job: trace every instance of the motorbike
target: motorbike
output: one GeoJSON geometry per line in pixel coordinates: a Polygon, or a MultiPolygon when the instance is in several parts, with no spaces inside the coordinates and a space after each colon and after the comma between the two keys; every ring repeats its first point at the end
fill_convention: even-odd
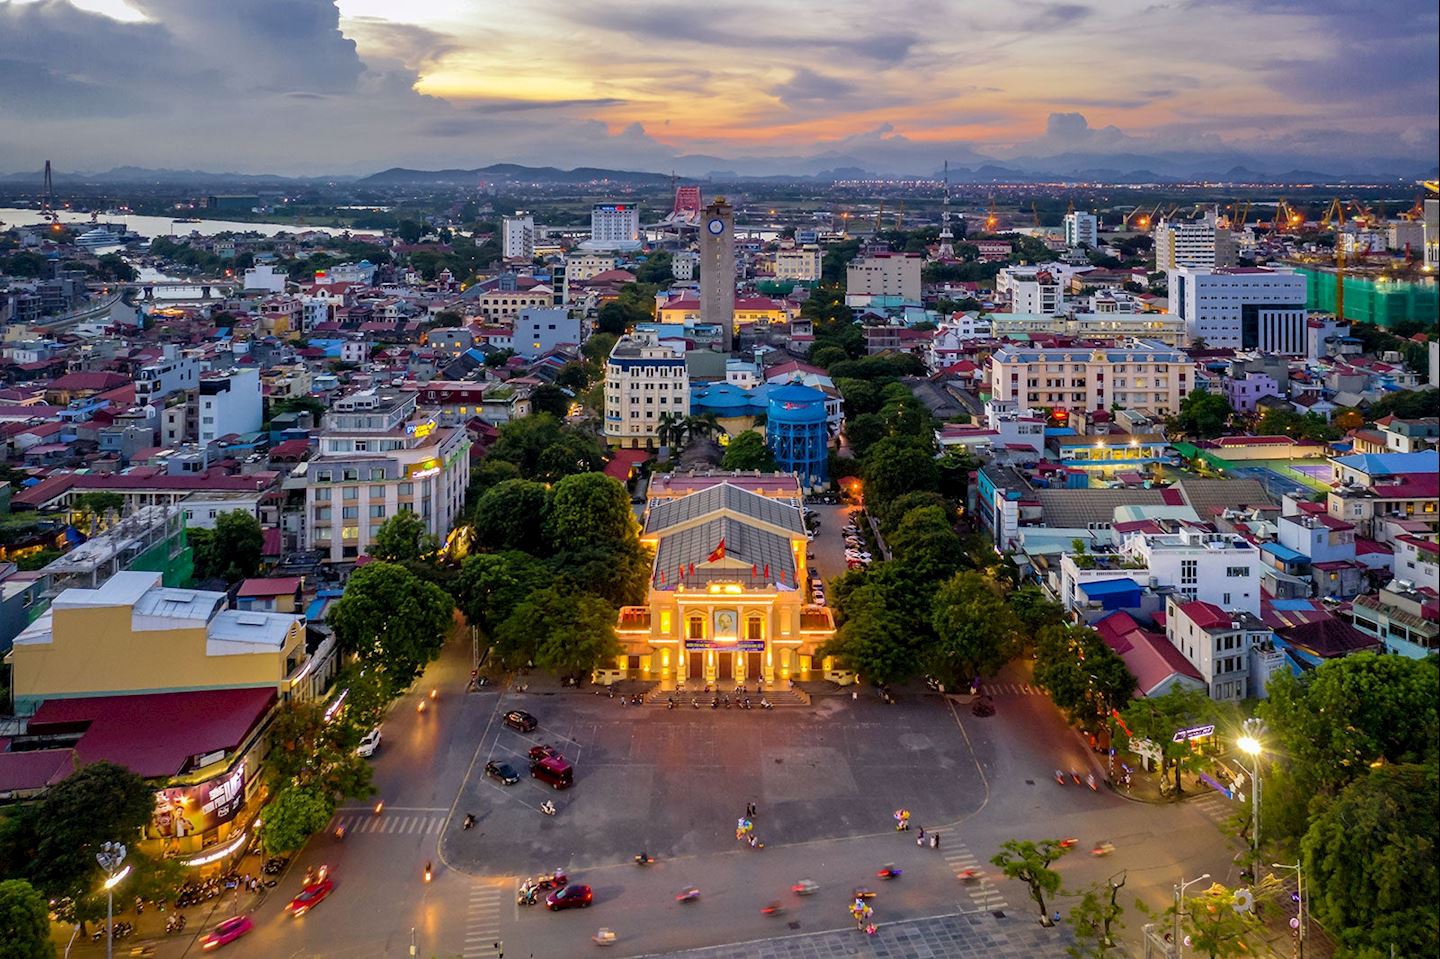
{"type": "Polygon", "coordinates": [[[1113,843],[1107,841],[1099,843],[1091,850],[1092,855],[1099,857],[1106,856],[1114,852],[1115,847],[1113,843]]]}
{"type": "Polygon", "coordinates": [[[680,904],[696,902],[700,897],[700,890],[695,887],[689,887],[676,894],[676,901],[680,904]]]}
{"type": "Polygon", "coordinates": [[[887,879],[892,879],[899,878],[904,871],[892,864],[887,865],[878,870],[876,874],[878,878],[887,879]]]}
{"type": "Polygon", "coordinates": [[[667,700],[667,709],[673,710],[675,707],[675,701],[673,697],[669,697],[667,700]]]}
{"type": "Polygon", "coordinates": [[[549,891],[561,888],[568,883],[568,877],[562,872],[558,872],[552,876],[545,876],[537,877],[533,882],[537,889],[543,891],[549,891]]]}
{"type": "Polygon", "coordinates": [[[541,802],[539,808],[542,813],[548,816],[552,816],[556,815],[556,808],[552,801],[546,800],[541,802]]]}
{"type": "Polygon", "coordinates": [[[342,825],[336,827],[334,835],[337,840],[343,840],[346,834],[346,828],[342,825]]]}
{"type": "Polygon", "coordinates": [[[612,945],[616,942],[617,938],[616,934],[611,930],[607,928],[601,928],[592,939],[598,946],[608,946],[612,945]]]}
{"type": "Polygon", "coordinates": [[[418,702],[417,707],[417,713],[425,713],[427,705],[427,700],[423,699],[418,702]]]}
{"type": "Polygon", "coordinates": [[[692,698],[692,707],[696,709],[700,709],[700,705],[697,698],[692,698]]]}
{"type": "Polygon", "coordinates": [[[1070,772],[1076,786],[1080,785],[1082,781],[1078,770],[1073,770],[1070,772]]]}
{"type": "Polygon", "coordinates": [[[476,822],[476,817],[472,814],[466,814],[462,823],[462,829],[467,830],[473,828],[476,822]]]}
{"type": "Polygon", "coordinates": [[[647,854],[642,853],[633,857],[633,861],[639,866],[647,866],[654,863],[655,859],[647,854]]]}
{"type": "Polygon", "coordinates": [[[763,697],[760,703],[762,709],[770,710],[774,708],[774,704],[765,699],[763,697]]]}
{"type": "Polygon", "coordinates": [[[1066,783],[1066,778],[1065,773],[1061,770],[1057,769],[1054,773],[1054,776],[1058,784],[1064,786],[1066,783]]]}
{"type": "Polygon", "coordinates": [[[382,813],[384,806],[384,801],[382,800],[376,803],[374,807],[373,811],[375,815],[379,815],[382,813]]]}
{"type": "Polygon", "coordinates": [[[1074,837],[1068,837],[1060,840],[1059,845],[1063,848],[1069,848],[1073,847],[1078,843],[1078,839],[1074,837]]]}
{"type": "Polygon", "coordinates": [[[798,895],[807,896],[815,894],[819,888],[818,884],[809,879],[803,879],[791,886],[793,892],[798,895]]]}
{"type": "Polygon", "coordinates": [[[1089,774],[1086,779],[1087,784],[1092,791],[1098,791],[1098,786],[1096,778],[1093,774],[1089,774]]]}
{"type": "Polygon", "coordinates": [[[875,898],[876,894],[874,890],[864,886],[854,888],[852,898],[856,900],[865,901],[875,898]]]}
{"type": "Polygon", "coordinates": [[[976,870],[972,868],[968,868],[961,872],[958,877],[962,882],[972,883],[978,881],[981,877],[980,873],[976,870]]]}
{"type": "Polygon", "coordinates": [[[174,914],[167,920],[165,928],[166,933],[177,933],[183,931],[187,922],[186,917],[182,914],[174,914]]]}
{"type": "Polygon", "coordinates": [[[431,863],[426,863],[423,876],[425,884],[431,882],[433,874],[431,863]]]}
{"type": "Polygon", "coordinates": [[[763,907],[761,911],[762,915],[773,917],[783,914],[785,910],[782,904],[778,901],[774,901],[763,907]]]}
{"type": "Polygon", "coordinates": [[[437,699],[438,695],[438,689],[432,688],[429,694],[428,698],[433,701],[437,699]]]}

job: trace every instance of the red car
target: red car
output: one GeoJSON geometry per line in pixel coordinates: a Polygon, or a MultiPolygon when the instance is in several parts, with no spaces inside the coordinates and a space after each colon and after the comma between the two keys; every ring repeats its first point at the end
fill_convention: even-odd
{"type": "Polygon", "coordinates": [[[528,752],[529,759],[533,762],[537,762],[549,758],[560,758],[560,753],[553,747],[547,744],[531,747],[528,752]]]}
{"type": "Polygon", "coordinates": [[[214,930],[203,939],[201,947],[205,950],[211,950],[234,941],[252,930],[253,926],[252,920],[246,916],[238,916],[225,920],[217,925],[214,930]]]}
{"type": "Polygon", "coordinates": [[[549,895],[546,899],[546,905],[552,911],[569,908],[585,908],[591,906],[593,899],[593,893],[590,886],[583,884],[575,884],[562,887],[549,895]]]}
{"type": "Polygon", "coordinates": [[[327,897],[333,890],[334,886],[333,881],[328,878],[305,887],[289,904],[287,908],[290,913],[297,917],[301,916],[327,897]]]}

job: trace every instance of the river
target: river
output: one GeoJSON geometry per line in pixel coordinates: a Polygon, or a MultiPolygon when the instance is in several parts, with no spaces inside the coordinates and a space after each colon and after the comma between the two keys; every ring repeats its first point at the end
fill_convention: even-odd
{"type": "MultiPolygon", "coordinates": [[[[101,215],[97,218],[99,223],[118,223],[148,239],[160,236],[182,236],[195,233],[207,236],[225,232],[251,232],[269,236],[284,232],[321,232],[333,235],[349,232],[353,234],[377,235],[382,231],[372,230],[345,230],[340,228],[269,223],[256,223],[206,219],[191,223],[178,223],[164,217],[132,215],[101,215]]],[[[0,207],[0,221],[5,227],[24,226],[44,223],[45,219],[38,210],[0,207]]],[[[61,211],[61,223],[80,234],[92,228],[88,213],[83,215],[61,211]]]]}

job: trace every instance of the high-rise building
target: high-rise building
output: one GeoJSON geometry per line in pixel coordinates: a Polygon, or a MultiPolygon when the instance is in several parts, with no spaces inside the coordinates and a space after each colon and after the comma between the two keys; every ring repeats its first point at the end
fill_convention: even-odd
{"type": "Polygon", "coordinates": [[[639,223],[639,211],[637,205],[626,203],[597,203],[592,206],[591,227],[591,238],[581,245],[585,248],[593,250],[611,250],[628,251],[637,249],[643,244],[639,223]]]}
{"type": "Polygon", "coordinates": [[[1238,261],[1238,247],[1233,233],[1228,229],[1219,227],[1215,211],[1211,209],[1199,220],[1161,220],[1154,229],[1154,244],[1157,271],[1185,268],[1221,269],[1235,266],[1238,261]]]}
{"type": "Polygon", "coordinates": [[[1083,211],[1071,211],[1064,216],[1064,240],[1067,246],[1077,246],[1084,245],[1094,248],[1098,247],[1098,221],[1096,215],[1083,211]]]}
{"type": "Polygon", "coordinates": [[[852,306],[868,306],[876,298],[900,302],[920,304],[921,300],[921,276],[923,260],[918,254],[896,253],[877,253],[853,260],[847,265],[846,302],[852,306]]]}
{"type": "Polygon", "coordinates": [[[1255,350],[1286,355],[1305,355],[1308,349],[1306,299],[1306,278],[1298,273],[1254,267],[1238,268],[1223,269],[1179,268],[1168,271],[1168,287],[1171,312],[1183,318],[1190,341],[1201,340],[1209,347],[1255,350]]]}
{"type": "Polygon", "coordinates": [[[1424,266],[1432,271],[1440,271],[1440,199],[1431,199],[1424,200],[1422,217],[1424,266]]]}
{"type": "Polygon", "coordinates": [[[530,260],[534,257],[536,230],[533,218],[530,214],[518,211],[515,215],[502,217],[502,254],[505,259],[530,260]]]}
{"type": "Polygon", "coordinates": [[[372,388],[337,399],[325,417],[317,455],[304,464],[303,476],[292,474],[286,484],[304,487],[306,549],[323,551],[331,562],[351,562],[366,552],[381,524],[404,509],[421,518],[427,530],[444,541],[461,509],[468,479],[470,443],[463,428],[439,426],[433,417],[417,412],[417,392],[372,388]]]}
{"type": "Polygon", "coordinates": [[[721,345],[723,352],[728,353],[732,350],[735,321],[735,255],[734,210],[722,196],[704,207],[699,234],[701,323],[722,329],[721,345]]]}
{"type": "Polygon", "coordinates": [[[1021,409],[1045,408],[1077,412],[1109,409],[1113,406],[1162,414],[1176,411],[1193,384],[1193,367],[1183,350],[1144,344],[1097,349],[1084,348],[1004,346],[991,356],[992,400],[1012,404],[1021,409]]]}
{"type": "Polygon", "coordinates": [[[197,437],[200,444],[205,445],[227,435],[253,433],[260,429],[262,422],[262,402],[259,370],[253,367],[203,374],[198,385],[198,423],[197,437]]]}
{"type": "Polygon", "coordinates": [[[1055,271],[1044,267],[1025,266],[1014,266],[1001,269],[995,278],[995,294],[1008,300],[1012,312],[1045,315],[1055,315],[1065,308],[1064,283],[1055,271]]]}
{"type": "Polygon", "coordinates": [[[777,280],[789,279],[803,281],[814,281],[820,279],[822,264],[822,254],[818,245],[805,245],[776,251],[774,259],[774,275],[777,280]]]}
{"type": "Polygon", "coordinates": [[[604,434],[609,444],[621,447],[652,447],[657,444],[662,417],[683,418],[690,414],[690,388],[683,347],[661,342],[653,331],[641,331],[621,338],[612,350],[606,365],[604,434]]]}

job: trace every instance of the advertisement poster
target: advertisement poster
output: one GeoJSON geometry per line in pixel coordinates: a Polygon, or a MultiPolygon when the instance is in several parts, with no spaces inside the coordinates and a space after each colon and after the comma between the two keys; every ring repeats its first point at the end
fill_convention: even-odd
{"type": "Polygon", "coordinates": [[[178,839],[208,831],[233,818],[244,801],[245,791],[245,766],[243,761],[227,774],[192,786],[165,789],[156,792],[156,807],[147,833],[151,838],[178,839]]]}

